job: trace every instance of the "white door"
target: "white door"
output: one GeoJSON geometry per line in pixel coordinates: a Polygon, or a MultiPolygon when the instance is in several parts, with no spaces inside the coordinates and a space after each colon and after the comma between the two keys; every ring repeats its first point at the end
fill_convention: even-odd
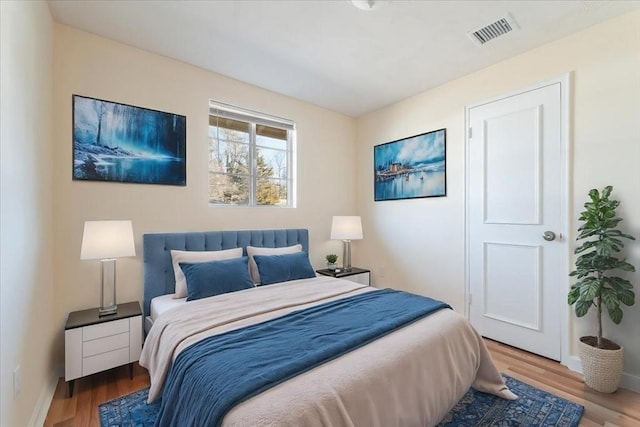
{"type": "Polygon", "coordinates": [[[567,243],[563,233],[566,197],[564,179],[565,147],[561,82],[549,84],[468,109],[469,130],[467,171],[468,247],[469,317],[472,324],[483,336],[557,360],[561,359],[561,304],[566,304],[567,260],[567,243]]]}

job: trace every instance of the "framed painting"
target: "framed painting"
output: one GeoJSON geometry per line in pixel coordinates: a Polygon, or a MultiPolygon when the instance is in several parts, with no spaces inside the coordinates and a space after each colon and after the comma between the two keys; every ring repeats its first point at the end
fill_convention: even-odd
{"type": "Polygon", "coordinates": [[[446,129],[441,129],[374,146],[374,200],[379,201],[405,199],[446,196],[446,129]]]}
{"type": "Polygon", "coordinates": [[[80,180],[175,185],[186,186],[186,116],[164,112],[77,95],[73,95],[73,180],[80,180]]]}

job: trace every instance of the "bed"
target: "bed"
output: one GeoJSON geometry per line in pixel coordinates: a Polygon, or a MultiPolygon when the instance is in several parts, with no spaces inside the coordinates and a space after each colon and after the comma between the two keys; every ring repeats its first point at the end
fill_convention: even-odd
{"type": "MultiPolygon", "coordinates": [[[[495,367],[481,338],[464,318],[441,304],[431,312],[410,317],[414,302],[424,311],[422,297],[391,290],[382,290],[327,276],[297,278],[190,301],[171,298],[176,286],[171,251],[222,251],[242,247],[242,256],[248,256],[248,248],[291,248],[298,244],[302,252],[308,252],[308,231],[304,229],[254,230],[190,233],[144,234],[144,311],[147,336],[140,363],[149,370],[151,379],[149,403],[163,397],[159,425],[202,425],[204,418],[222,407],[214,425],[233,426],[435,426],[451,409],[472,385],[478,389],[509,399],[516,398],[507,388],[495,367]],[[279,345],[260,343],[278,325],[314,323],[319,326],[313,338],[292,330],[291,349],[281,349],[279,345]],[[296,371],[280,371],[280,366],[298,365],[310,353],[321,347],[320,341],[341,350],[296,371]],[[343,349],[342,343],[336,344],[340,333],[350,333],[351,322],[339,317],[336,307],[346,310],[353,319],[354,335],[365,334],[353,348],[343,349]],[[384,327],[395,315],[407,317],[406,323],[384,327]],[[254,391],[235,395],[244,384],[249,384],[254,391]],[[388,328],[375,337],[370,333],[375,328],[388,328]],[[273,372],[283,377],[276,380],[267,379],[273,372]],[[286,361],[278,351],[295,356],[286,361]],[[384,314],[395,305],[396,314],[384,314]],[[360,309],[360,330],[355,314],[360,309]],[[252,350],[253,342],[263,346],[252,350]],[[397,298],[391,305],[386,298],[397,298]]],[[[295,255],[254,257],[260,264],[288,259],[295,255]]]]}

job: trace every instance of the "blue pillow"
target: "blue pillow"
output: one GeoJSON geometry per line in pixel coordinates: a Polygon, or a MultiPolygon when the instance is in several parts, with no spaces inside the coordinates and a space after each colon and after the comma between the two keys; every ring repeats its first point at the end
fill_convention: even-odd
{"type": "Polygon", "coordinates": [[[297,252],[291,254],[273,255],[269,256],[265,255],[254,255],[254,259],[258,268],[261,284],[265,285],[299,279],[312,278],[316,276],[313,268],[310,263],[306,252],[297,252]]]}
{"type": "Polygon", "coordinates": [[[185,274],[187,286],[187,301],[195,300],[212,296],[236,291],[253,287],[253,283],[249,275],[248,264],[248,257],[197,263],[179,263],[180,267],[185,274]]]}

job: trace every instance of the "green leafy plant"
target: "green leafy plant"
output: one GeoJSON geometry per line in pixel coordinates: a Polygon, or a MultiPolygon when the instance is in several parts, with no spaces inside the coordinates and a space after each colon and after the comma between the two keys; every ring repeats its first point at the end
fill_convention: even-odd
{"type": "Polygon", "coordinates": [[[329,264],[334,264],[337,262],[338,256],[335,254],[327,254],[325,258],[329,264]]]}
{"type": "Polygon", "coordinates": [[[575,306],[575,312],[578,317],[584,316],[592,306],[596,308],[598,324],[597,339],[597,348],[603,348],[602,327],[602,309],[606,308],[608,315],[615,324],[619,324],[624,316],[620,304],[630,306],[634,304],[635,298],[632,285],[629,281],[611,274],[615,270],[635,272],[634,266],[622,259],[615,256],[624,246],[621,238],[635,240],[633,236],[621,232],[616,228],[623,219],[616,216],[616,208],[620,205],[619,201],[609,198],[613,187],[607,186],[600,193],[596,188],[589,191],[590,201],[584,204],[585,211],[581,212],[579,220],[584,222],[578,229],[577,240],[587,240],[575,249],[575,254],[580,254],[577,258],[574,270],[569,275],[577,278],[576,283],[572,285],[568,297],[568,303],[575,306]]]}

